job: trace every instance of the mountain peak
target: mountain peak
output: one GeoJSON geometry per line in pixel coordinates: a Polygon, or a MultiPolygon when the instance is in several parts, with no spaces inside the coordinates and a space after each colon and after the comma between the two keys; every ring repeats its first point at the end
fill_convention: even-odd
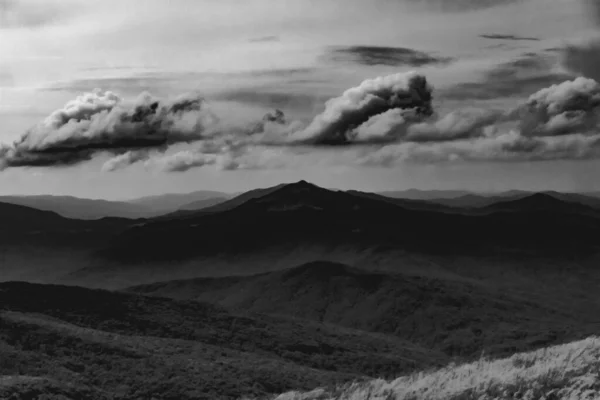
{"type": "Polygon", "coordinates": [[[314,188],[318,188],[318,186],[311,183],[305,180],[300,180],[300,181],[286,185],[286,186],[299,187],[314,188]]]}

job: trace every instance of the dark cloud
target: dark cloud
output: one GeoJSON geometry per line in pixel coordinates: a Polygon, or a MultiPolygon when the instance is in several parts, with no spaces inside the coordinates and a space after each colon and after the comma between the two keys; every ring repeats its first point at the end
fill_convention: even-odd
{"type": "Polygon", "coordinates": [[[572,75],[554,71],[555,59],[547,55],[532,53],[526,53],[514,60],[500,64],[485,73],[479,80],[472,82],[460,83],[443,91],[442,96],[449,99],[472,99],[487,100],[505,97],[524,96],[551,85],[559,83],[572,78],[572,75]]]}
{"type": "Polygon", "coordinates": [[[251,88],[218,92],[210,97],[212,99],[217,100],[238,102],[263,107],[268,109],[277,108],[283,108],[289,110],[309,110],[315,108],[315,105],[322,105],[331,96],[304,93],[282,92],[276,92],[269,88],[266,90],[262,88],[251,89],[251,88]]]}
{"type": "Polygon", "coordinates": [[[250,42],[276,42],[280,41],[280,37],[279,36],[271,35],[273,36],[268,36],[258,37],[250,39],[250,42]]]}
{"type": "Polygon", "coordinates": [[[397,47],[369,46],[349,46],[347,47],[333,47],[328,51],[327,58],[335,62],[350,63],[356,63],[371,66],[375,65],[398,66],[407,66],[420,67],[430,65],[448,64],[454,60],[452,58],[439,56],[421,51],[407,48],[397,47]]]}
{"type": "Polygon", "coordinates": [[[600,37],[583,44],[566,46],[562,53],[562,63],[565,68],[575,74],[591,78],[600,81],[600,37]]]}
{"type": "Polygon", "coordinates": [[[562,52],[562,62],[564,67],[573,73],[600,81],[600,0],[584,0],[587,7],[587,14],[595,26],[597,33],[595,37],[584,43],[567,45],[562,52]]]}
{"type": "Polygon", "coordinates": [[[483,35],[478,35],[482,38],[500,40],[521,41],[539,41],[540,39],[538,38],[521,36],[509,34],[481,34],[483,35]]]}

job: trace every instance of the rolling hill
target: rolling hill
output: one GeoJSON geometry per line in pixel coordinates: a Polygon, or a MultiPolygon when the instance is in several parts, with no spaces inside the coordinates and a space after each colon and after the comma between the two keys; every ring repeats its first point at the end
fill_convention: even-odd
{"type": "Polygon", "coordinates": [[[482,285],[390,273],[370,272],[331,262],[315,262],[287,270],[244,277],[204,278],[151,284],[130,288],[131,292],[184,300],[195,300],[214,303],[232,309],[309,319],[367,331],[389,334],[444,353],[450,357],[475,357],[484,350],[493,356],[511,354],[516,350],[522,351],[538,344],[553,343],[574,335],[566,326],[585,326],[593,317],[583,312],[577,318],[568,311],[533,302],[521,296],[512,296],[482,285]]]}
{"type": "Polygon", "coordinates": [[[600,301],[597,297],[600,220],[596,207],[548,193],[500,199],[492,204],[468,209],[419,200],[394,199],[371,193],[327,190],[303,181],[249,192],[206,209],[141,220],[106,218],[92,221],[68,219],[55,213],[9,204],[0,204],[0,216],[5,222],[0,239],[1,280],[36,280],[127,290],[111,291],[69,286],[10,282],[0,284],[0,376],[1,396],[54,394],[58,398],[148,398],[151,393],[159,398],[184,399],[253,396],[269,396],[291,390],[306,390],[381,377],[389,378],[455,361],[476,359],[484,350],[491,358],[575,340],[597,333],[600,301]]]}
{"type": "Polygon", "coordinates": [[[396,338],[302,320],[234,312],[205,303],[187,302],[66,286],[40,285],[13,282],[0,284],[0,377],[0,393],[31,393],[65,395],[69,398],[103,399],[110,398],[171,398],[175,399],[230,398],[271,394],[294,389],[308,389],[315,386],[334,386],[340,383],[368,377],[393,376],[406,371],[440,365],[448,360],[444,355],[396,338]]]}

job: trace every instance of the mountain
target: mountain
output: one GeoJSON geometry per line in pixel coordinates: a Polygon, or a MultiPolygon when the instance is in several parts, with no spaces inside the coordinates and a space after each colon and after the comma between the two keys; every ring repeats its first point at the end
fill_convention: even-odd
{"type": "Polygon", "coordinates": [[[1,398],[133,399],[142,398],[179,399],[260,397],[289,390],[333,387],[340,383],[373,377],[391,377],[416,369],[439,366],[448,361],[444,355],[393,337],[348,329],[310,321],[229,311],[224,308],[204,303],[179,301],[74,287],[11,282],[0,285],[0,394],[11,393],[1,398]]]}
{"type": "MultiPolygon", "coordinates": [[[[281,184],[273,187],[267,188],[261,188],[248,191],[232,198],[226,201],[211,207],[205,208],[201,210],[204,212],[211,212],[211,213],[230,210],[247,202],[247,201],[262,197],[271,193],[288,185],[285,184],[281,184]]],[[[307,183],[303,181],[301,182],[307,183]]]]}
{"type": "Polygon", "coordinates": [[[113,227],[122,227],[127,225],[130,221],[117,218],[105,218],[94,221],[89,221],[67,218],[62,216],[55,212],[42,210],[21,205],[0,202],[0,220],[2,223],[2,229],[0,229],[0,236],[4,239],[9,239],[15,235],[29,235],[69,233],[76,233],[91,232],[95,230],[99,232],[105,229],[113,227]]]}
{"type": "Polygon", "coordinates": [[[568,193],[549,191],[544,193],[556,198],[573,203],[577,203],[600,209],[600,198],[589,195],[577,193],[568,193]]]}
{"type": "Polygon", "coordinates": [[[144,207],[158,214],[165,214],[174,212],[189,204],[194,202],[217,198],[227,198],[230,196],[221,192],[201,190],[189,193],[174,193],[145,197],[129,200],[128,203],[144,207]]]}
{"type": "Polygon", "coordinates": [[[195,211],[208,208],[224,202],[228,200],[226,197],[216,197],[214,198],[210,198],[201,200],[197,200],[180,207],[179,211],[195,211]]]}
{"type": "Polygon", "coordinates": [[[345,192],[352,195],[386,202],[400,206],[406,209],[442,212],[459,212],[453,206],[447,205],[437,200],[418,200],[401,198],[389,197],[381,194],[351,190],[345,192]]]}
{"type": "MultiPolygon", "coordinates": [[[[468,194],[453,198],[442,198],[429,200],[429,202],[457,208],[480,208],[490,206],[494,204],[513,200],[517,200],[525,198],[535,194],[530,192],[520,191],[509,191],[511,192],[499,193],[494,195],[490,194],[468,194]]],[[[551,191],[539,192],[559,200],[577,204],[581,204],[600,209],[600,199],[589,195],[577,193],[570,193],[551,191]]]]}
{"type": "Polygon", "coordinates": [[[600,219],[590,219],[591,214],[586,206],[561,201],[542,194],[483,208],[477,215],[410,209],[390,202],[342,191],[330,191],[302,181],[252,193],[253,197],[238,206],[241,196],[232,200],[235,204],[226,202],[185,217],[152,221],[131,229],[116,237],[99,257],[122,262],[156,262],[160,260],[181,260],[212,256],[222,253],[239,256],[284,246],[325,246],[331,248],[352,246],[357,249],[382,248],[431,254],[466,255],[493,253],[543,251],[543,254],[555,256],[596,251],[597,245],[594,238],[600,233],[600,219]],[[547,202],[552,210],[562,209],[561,215],[538,212],[539,206],[546,208],[547,202]]]}
{"type": "Polygon", "coordinates": [[[450,198],[442,198],[429,200],[430,202],[456,208],[478,208],[487,206],[510,199],[516,199],[530,195],[526,194],[508,195],[504,194],[496,196],[483,195],[479,194],[467,194],[458,197],[450,198]]]}
{"type": "Polygon", "coordinates": [[[82,220],[66,218],[56,213],[14,204],[0,203],[0,281],[19,279],[43,282],[54,282],[64,275],[89,265],[94,253],[112,236],[126,229],[132,224],[132,220],[117,218],[104,218],[97,220],[82,220]]]}
{"type": "Polygon", "coordinates": [[[0,196],[0,202],[25,206],[41,210],[54,212],[68,218],[83,219],[98,219],[107,217],[136,218],[143,218],[156,215],[156,213],[142,206],[123,202],[94,199],[85,199],[69,196],[37,195],[30,196],[0,196]]]}
{"type": "Polygon", "coordinates": [[[446,199],[454,198],[470,194],[470,192],[461,190],[430,190],[408,189],[410,190],[398,191],[388,191],[378,192],[377,194],[388,197],[415,200],[423,200],[446,199]]]}
{"type": "Polygon", "coordinates": [[[520,198],[497,202],[480,209],[485,212],[503,212],[537,214],[547,214],[555,219],[558,214],[588,216],[600,217],[600,210],[588,205],[582,203],[581,199],[586,197],[581,196],[552,193],[537,193],[520,198]]]}
{"type": "Polygon", "coordinates": [[[533,341],[540,343],[554,343],[573,334],[563,328],[569,325],[585,326],[584,312],[579,321],[569,312],[533,302],[476,284],[392,273],[370,272],[331,262],[311,262],[291,269],[244,277],[205,278],[157,283],[130,288],[130,292],[184,300],[195,300],[214,303],[231,309],[308,319],[368,331],[388,334],[443,353],[450,357],[477,357],[483,349],[491,356],[510,354],[516,349],[527,350],[533,341]]]}

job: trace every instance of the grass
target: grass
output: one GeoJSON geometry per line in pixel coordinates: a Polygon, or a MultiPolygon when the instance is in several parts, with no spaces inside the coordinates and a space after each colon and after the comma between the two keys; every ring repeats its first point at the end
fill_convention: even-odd
{"type": "Polygon", "coordinates": [[[584,340],[546,348],[531,352],[517,354],[505,359],[492,361],[483,358],[476,362],[457,366],[451,365],[437,370],[410,374],[391,381],[381,380],[349,384],[331,391],[323,390],[315,390],[311,392],[289,392],[277,396],[276,400],[393,400],[494,400],[498,399],[549,400],[579,400],[600,398],[600,337],[591,337],[584,340]]]}

